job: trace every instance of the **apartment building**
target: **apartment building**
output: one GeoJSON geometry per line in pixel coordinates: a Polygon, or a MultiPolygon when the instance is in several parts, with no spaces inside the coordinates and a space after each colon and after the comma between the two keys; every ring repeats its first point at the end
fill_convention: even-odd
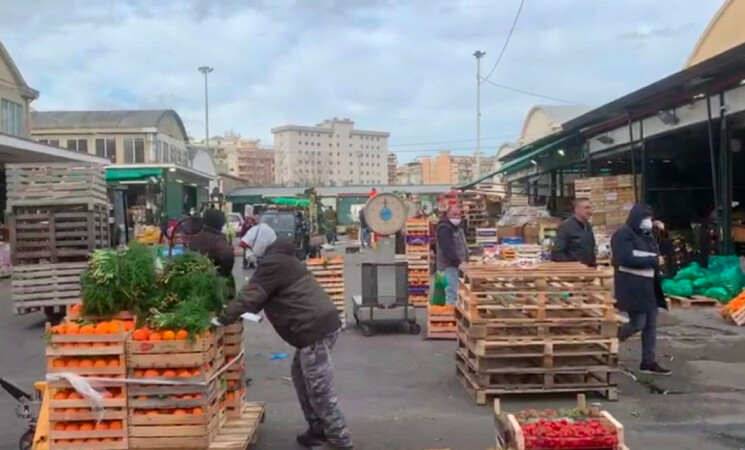
{"type": "MultiPolygon", "coordinates": [[[[416,182],[429,185],[435,184],[454,185],[464,184],[476,178],[476,158],[472,155],[453,155],[448,151],[441,151],[435,156],[424,156],[416,158],[414,162],[404,165],[398,173],[397,180],[406,182],[401,184],[417,184],[416,182]]],[[[490,169],[496,162],[496,157],[486,157],[482,156],[481,161],[482,168],[490,169]]]]}
{"type": "Polygon", "coordinates": [[[397,177],[398,159],[396,154],[391,151],[388,155],[388,184],[397,184],[397,177]]]}
{"type": "Polygon", "coordinates": [[[272,129],[274,144],[276,181],[282,185],[332,186],[337,185],[386,185],[389,180],[388,157],[388,139],[390,134],[386,132],[361,130],[355,129],[353,120],[333,118],[324,121],[314,127],[293,125],[285,125],[272,129]]]}
{"type": "MultiPolygon", "coordinates": [[[[210,138],[209,147],[213,155],[218,173],[224,174],[242,179],[247,182],[249,186],[270,186],[275,184],[275,158],[273,148],[262,146],[260,140],[243,138],[239,133],[229,131],[223,136],[215,136],[210,138]]],[[[194,146],[205,147],[204,141],[195,144],[194,146]]]]}

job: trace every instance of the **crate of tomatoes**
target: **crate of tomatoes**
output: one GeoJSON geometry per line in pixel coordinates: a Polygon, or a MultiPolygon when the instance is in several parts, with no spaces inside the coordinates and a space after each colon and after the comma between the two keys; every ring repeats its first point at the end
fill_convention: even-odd
{"type": "Polygon", "coordinates": [[[501,412],[498,399],[495,400],[495,418],[498,448],[507,448],[517,450],[541,450],[564,449],[591,450],[629,450],[624,444],[624,427],[609,412],[594,408],[587,408],[584,394],[579,394],[577,408],[556,410],[525,410],[513,414],[501,412]]]}

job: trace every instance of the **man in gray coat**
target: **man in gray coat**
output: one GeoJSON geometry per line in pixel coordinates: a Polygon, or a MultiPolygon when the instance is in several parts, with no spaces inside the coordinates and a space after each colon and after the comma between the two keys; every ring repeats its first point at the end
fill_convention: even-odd
{"type": "Polygon", "coordinates": [[[447,285],[445,290],[446,298],[446,304],[451,305],[455,305],[457,299],[458,281],[458,269],[461,264],[468,261],[468,247],[465,234],[460,226],[461,222],[461,210],[459,207],[450,205],[441,219],[436,228],[436,267],[438,272],[444,274],[447,281],[447,285]]]}

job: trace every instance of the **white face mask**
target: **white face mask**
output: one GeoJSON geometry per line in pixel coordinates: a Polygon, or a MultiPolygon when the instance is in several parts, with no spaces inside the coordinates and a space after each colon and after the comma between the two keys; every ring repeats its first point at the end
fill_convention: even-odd
{"type": "Polygon", "coordinates": [[[459,226],[460,222],[461,224],[461,219],[459,218],[449,218],[450,222],[455,226],[459,226]]]}
{"type": "Polygon", "coordinates": [[[651,218],[644,218],[640,224],[640,229],[643,231],[651,231],[653,227],[653,223],[651,218]]]}

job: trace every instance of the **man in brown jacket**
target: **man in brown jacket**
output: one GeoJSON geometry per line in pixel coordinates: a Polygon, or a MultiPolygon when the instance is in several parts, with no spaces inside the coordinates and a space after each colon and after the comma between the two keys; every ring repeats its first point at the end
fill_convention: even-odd
{"type": "Polygon", "coordinates": [[[189,243],[189,249],[200,253],[210,258],[216,267],[219,274],[227,279],[231,293],[235,291],[235,282],[232,273],[235,260],[234,250],[222,231],[226,221],[224,213],[216,209],[208,209],[203,213],[201,230],[189,243]]]}
{"type": "Polygon", "coordinates": [[[326,441],[333,449],[353,449],[350,433],[339,407],[333,383],[333,370],[330,353],[339,335],[342,325],[336,308],[326,293],[301,261],[297,259],[295,246],[291,243],[277,238],[275,233],[263,224],[249,230],[244,240],[260,260],[256,272],[250,280],[224,309],[218,320],[223,324],[229,324],[238,320],[246,312],[257,313],[264,309],[266,316],[282,339],[296,348],[292,364],[292,377],[299,401],[309,428],[304,434],[297,436],[298,444],[308,447],[319,446],[326,441]]]}

